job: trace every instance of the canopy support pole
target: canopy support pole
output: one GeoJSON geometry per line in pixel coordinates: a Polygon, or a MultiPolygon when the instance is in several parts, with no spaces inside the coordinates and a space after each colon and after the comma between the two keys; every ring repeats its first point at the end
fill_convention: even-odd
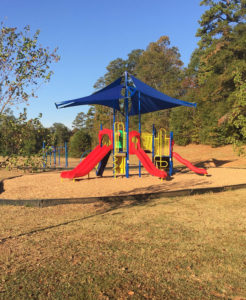
{"type": "Polygon", "coordinates": [[[115,125],[115,106],[114,104],[113,111],[113,129],[112,127],[113,131],[113,175],[115,178],[115,131],[114,133],[115,125]]]}
{"type": "MultiPolygon", "coordinates": [[[[139,119],[139,125],[140,141],[140,146],[141,144],[141,107],[140,96],[140,92],[138,92],[138,103],[139,119]]],[[[141,177],[141,162],[139,159],[139,177],[141,177]]]]}
{"type": "Polygon", "coordinates": [[[173,156],[172,152],[173,148],[172,150],[173,146],[173,131],[171,131],[170,134],[170,138],[169,153],[169,176],[172,176],[173,172],[173,156]]]}
{"type": "Polygon", "coordinates": [[[156,129],[155,131],[155,126],[153,123],[152,128],[152,161],[154,164],[155,149],[155,137],[156,129]]]}
{"type": "Polygon", "coordinates": [[[128,104],[128,88],[127,83],[128,75],[126,70],[125,73],[125,119],[126,137],[127,148],[126,155],[126,178],[129,178],[129,121],[128,104]]]}

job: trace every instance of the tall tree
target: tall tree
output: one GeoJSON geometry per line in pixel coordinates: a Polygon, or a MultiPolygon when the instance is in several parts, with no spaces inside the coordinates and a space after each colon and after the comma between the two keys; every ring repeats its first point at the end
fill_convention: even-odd
{"type": "Polygon", "coordinates": [[[244,23],[246,19],[246,0],[215,0],[217,1],[209,0],[204,0],[200,2],[200,6],[208,6],[209,8],[202,16],[200,22],[199,20],[200,27],[198,30],[196,35],[201,38],[198,44],[200,48],[205,49],[211,46],[214,42],[222,37],[225,39],[229,37],[229,33],[232,32],[234,25],[237,24],[244,23]]]}
{"type": "MultiPolygon", "coordinates": [[[[228,119],[224,117],[231,113],[231,112],[237,97],[232,97],[237,88],[234,80],[237,73],[240,73],[243,81],[246,75],[246,26],[245,22],[246,0],[222,0],[218,1],[204,0],[201,4],[209,7],[201,17],[200,26],[196,35],[201,38],[198,44],[198,48],[194,51],[185,77],[186,93],[186,97],[196,95],[194,101],[198,103],[198,107],[196,113],[193,117],[187,116],[189,125],[194,128],[199,128],[199,131],[194,135],[195,141],[217,145],[228,143],[228,132],[225,126],[218,126],[222,119],[228,119]]],[[[185,115],[182,121],[185,121],[185,115]]]]}
{"type": "Polygon", "coordinates": [[[72,127],[77,130],[84,129],[89,132],[93,129],[93,122],[95,115],[95,107],[93,106],[91,106],[88,111],[87,113],[81,112],[77,114],[75,119],[72,124],[72,127]]]}
{"type": "Polygon", "coordinates": [[[204,88],[201,95],[204,98],[213,98],[214,101],[224,99],[235,89],[234,79],[233,81],[234,73],[232,72],[239,68],[241,70],[245,70],[246,64],[246,54],[245,50],[246,42],[246,26],[245,22],[246,6],[246,0],[225,0],[219,1],[203,0],[200,5],[210,5],[209,9],[202,15],[200,23],[201,27],[197,30],[197,36],[201,38],[199,42],[200,60],[198,78],[199,85],[204,88]]]}
{"type": "Polygon", "coordinates": [[[171,96],[176,97],[180,97],[180,81],[182,78],[182,68],[183,63],[180,58],[180,54],[177,47],[170,47],[170,42],[169,37],[165,36],[161,36],[157,41],[149,44],[147,48],[139,58],[139,62],[136,69],[138,77],[151,86],[156,89],[171,96]]]}
{"type": "Polygon", "coordinates": [[[233,145],[237,151],[239,155],[246,155],[246,152],[244,147],[246,143],[246,78],[242,79],[242,73],[237,72],[234,79],[236,87],[235,92],[231,94],[230,98],[234,98],[234,103],[230,111],[223,120],[225,124],[228,135],[228,139],[233,145]]]}
{"type": "Polygon", "coordinates": [[[51,141],[52,145],[57,146],[63,146],[65,142],[67,142],[69,139],[71,135],[71,133],[70,131],[64,124],[60,123],[54,123],[50,129],[51,137],[51,141]]]}
{"type": "Polygon", "coordinates": [[[20,113],[18,117],[14,117],[8,109],[4,114],[0,114],[0,137],[1,141],[0,146],[0,154],[4,156],[4,159],[0,162],[0,167],[14,168],[24,168],[28,167],[33,170],[38,167],[42,166],[42,152],[41,154],[42,144],[43,140],[47,137],[49,133],[47,128],[44,128],[40,122],[41,114],[36,118],[31,119],[27,120],[27,113],[25,108],[22,113],[20,113]]]}
{"type": "MultiPolygon", "coordinates": [[[[139,59],[139,62],[136,68],[138,78],[142,80],[147,84],[160,91],[172,97],[179,98],[181,94],[181,81],[183,76],[183,72],[182,68],[183,62],[181,61],[179,52],[177,47],[171,47],[169,37],[165,36],[161,36],[157,41],[149,44],[147,48],[142,54],[139,59]]],[[[166,110],[145,115],[142,117],[143,125],[143,130],[151,130],[151,126],[154,119],[156,127],[163,127],[169,130],[169,110],[166,110]]]]}
{"type": "Polygon", "coordinates": [[[73,129],[77,129],[77,130],[85,128],[86,124],[86,114],[83,112],[81,112],[77,114],[73,122],[72,121],[72,125],[73,129]]]}
{"type": "Polygon", "coordinates": [[[23,31],[19,31],[17,28],[11,27],[5,27],[1,22],[0,31],[0,113],[2,113],[9,107],[23,102],[27,103],[31,97],[35,97],[37,88],[43,83],[49,81],[53,72],[51,71],[50,66],[53,61],[58,61],[59,57],[57,54],[57,49],[51,51],[47,48],[38,45],[38,41],[40,32],[38,29],[32,36],[29,26],[26,26],[23,31]]]}
{"type": "Polygon", "coordinates": [[[91,137],[84,129],[80,129],[72,136],[71,137],[69,143],[69,147],[70,155],[73,157],[81,157],[82,154],[86,151],[90,151],[91,149],[91,137]]]}
{"type": "Polygon", "coordinates": [[[136,68],[138,64],[141,54],[142,56],[143,50],[139,49],[134,49],[136,50],[132,50],[128,55],[128,58],[125,60],[121,58],[118,58],[110,62],[107,67],[106,66],[107,71],[104,76],[100,77],[97,81],[94,86],[95,89],[99,89],[104,87],[121,76],[122,76],[125,71],[127,71],[135,76],[136,72],[136,68]]]}

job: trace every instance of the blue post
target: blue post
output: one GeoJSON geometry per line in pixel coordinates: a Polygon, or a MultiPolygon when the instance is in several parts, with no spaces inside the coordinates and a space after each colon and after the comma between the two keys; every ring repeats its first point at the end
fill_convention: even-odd
{"type": "Polygon", "coordinates": [[[68,165],[68,155],[67,146],[67,142],[65,142],[65,166],[67,169],[68,165]]]}
{"type": "Polygon", "coordinates": [[[58,147],[58,164],[60,167],[60,147],[58,147]]]}
{"type": "Polygon", "coordinates": [[[45,161],[45,155],[46,157],[45,152],[45,141],[43,141],[43,168],[47,167],[46,166],[45,161]]]}
{"type": "MultiPolygon", "coordinates": [[[[140,144],[141,142],[141,107],[140,96],[140,92],[138,92],[138,102],[139,118],[139,126],[140,140],[140,144]]],[[[139,177],[141,177],[141,162],[139,159],[139,177]]]]}
{"type": "Polygon", "coordinates": [[[51,161],[52,153],[51,148],[49,152],[50,160],[50,168],[51,166],[51,161]]]}
{"type": "Polygon", "coordinates": [[[115,146],[114,135],[115,119],[115,106],[114,104],[113,111],[113,174],[115,177],[115,146]]]}
{"type": "Polygon", "coordinates": [[[154,158],[155,144],[155,126],[153,123],[152,130],[152,161],[154,164],[154,158]]]}
{"type": "Polygon", "coordinates": [[[56,168],[56,147],[54,147],[54,155],[53,153],[54,157],[54,165],[56,168]]]}
{"type": "Polygon", "coordinates": [[[169,155],[169,175],[170,177],[173,173],[173,164],[172,149],[173,133],[171,130],[170,135],[170,143],[169,148],[170,146],[169,155]]]}
{"type": "Polygon", "coordinates": [[[127,71],[125,71],[125,110],[126,126],[125,124],[126,130],[127,145],[126,162],[126,178],[129,178],[129,122],[128,105],[128,93],[127,80],[128,78],[127,71]]]}

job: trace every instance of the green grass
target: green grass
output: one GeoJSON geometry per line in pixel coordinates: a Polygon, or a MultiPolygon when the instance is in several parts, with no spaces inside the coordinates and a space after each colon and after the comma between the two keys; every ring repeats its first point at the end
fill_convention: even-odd
{"type": "Polygon", "coordinates": [[[246,244],[246,189],[216,194],[211,194],[181,198],[164,199],[143,203],[132,202],[111,204],[99,203],[88,205],[64,205],[40,209],[23,207],[0,207],[0,278],[0,299],[245,299],[246,295],[246,258],[245,254],[246,244]]]}

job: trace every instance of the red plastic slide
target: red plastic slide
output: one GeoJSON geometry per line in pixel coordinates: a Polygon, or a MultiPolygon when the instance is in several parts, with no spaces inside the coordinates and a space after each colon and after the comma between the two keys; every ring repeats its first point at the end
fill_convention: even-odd
{"type": "Polygon", "coordinates": [[[155,167],[155,166],[152,162],[148,156],[144,151],[142,148],[138,148],[140,149],[135,149],[135,153],[139,159],[142,163],[144,167],[147,171],[149,173],[154,176],[160,177],[161,178],[165,178],[167,177],[167,173],[166,172],[159,169],[155,167]]]}
{"type": "Polygon", "coordinates": [[[204,169],[198,168],[193,165],[187,160],[183,158],[178,154],[175,152],[173,152],[173,157],[186,166],[191,170],[196,173],[205,175],[206,173],[207,175],[207,171],[204,169]]]}
{"type": "Polygon", "coordinates": [[[106,155],[108,152],[112,150],[113,146],[112,144],[109,146],[105,145],[101,147],[99,144],[83,161],[72,170],[70,171],[65,171],[61,173],[61,177],[64,178],[69,178],[71,179],[84,176],[90,172],[106,155]]]}
{"type": "Polygon", "coordinates": [[[140,144],[140,134],[136,131],[131,131],[130,133],[129,146],[130,150],[130,154],[135,154],[142,163],[144,167],[151,175],[156,176],[161,178],[165,178],[167,177],[167,173],[166,172],[155,167],[155,166],[152,162],[148,156],[141,147],[140,144]],[[136,137],[137,141],[137,142],[136,146],[133,142],[133,138],[136,137]]]}

